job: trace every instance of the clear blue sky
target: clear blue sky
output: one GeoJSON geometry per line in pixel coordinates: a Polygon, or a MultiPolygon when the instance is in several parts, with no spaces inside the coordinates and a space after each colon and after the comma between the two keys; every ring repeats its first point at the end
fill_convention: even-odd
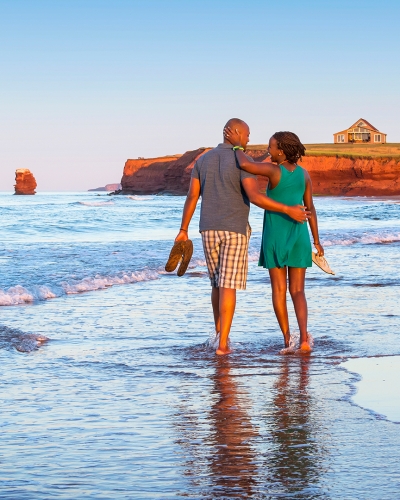
{"type": "Polygon", "coordinates": [[[84,190],[120,180],[125,159],[141,156],[148,157],[179,153],[202,146],[211,146],[220,142],[222,126],[228,118],[235,116],[245,119],[251,126],[251,143],[265,143],[276,130],[293,130],[305,142],[331,142],[333,133],[363,117],[388,134],[388,142],[400,142],[399,114],[400,108],[400,45],[399,36],[400,2],[396,0],[329,1],[317,0],[246,0],[0,0],[0,124],[0,191],[12,190],[15,168],[31,168],[38,181],[39,190],[84,190]]]}

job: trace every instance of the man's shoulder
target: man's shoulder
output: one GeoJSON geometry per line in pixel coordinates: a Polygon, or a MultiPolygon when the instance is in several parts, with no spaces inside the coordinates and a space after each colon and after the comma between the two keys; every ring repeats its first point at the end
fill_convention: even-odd
{"type": "Polygon", "coordinates": [[[222,149],[218,147],[220,146],[216,146],[208,151],[199,158],[199,160],[203,160],[206,158],[208,158],[213,157],[220,154],[221,150],[222,149]]]}
{"type": "Polygon", "coordinates": [[[197,161],[198,165],[201,165],[217,159],[219,162],[222,156],[227,162],[228,158],[232,163],[236,163],[231,146],[228,147],[224,144],[220,144],[213,148],[206,153],[201,156],[197,161]]]}

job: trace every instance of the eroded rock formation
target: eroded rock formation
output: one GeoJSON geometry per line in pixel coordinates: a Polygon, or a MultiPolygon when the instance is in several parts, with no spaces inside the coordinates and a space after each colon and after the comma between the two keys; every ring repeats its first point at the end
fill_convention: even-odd
{"type": "Polygon", "coordinates": [[[201,148],[194,151],[189,151],[182,155],[168,156],[159,158],[127,160],[125,164],[123,175],[121,182],[123,194],[153,194],[157,193],[174,194],[178,195],[186,193],[190,180],[190,176],[195,160],[209,149],[201,148]]]}
{"type": "MultiPolygon", "coordinates": [[[[358,158],[353,159],[322,156],[305,156],[300,164],[310,173],[313,184],[314,193],[323,195],[362,196],[387,196],[400,195],[400,160],[385,158],[376,159],[358,158]]],[[[149,159],[127,160],[121,182],[123,194],[146,194],[165,193],[179,195],[183,195],[187,193],[192,168],[196,159],[210,149],[201,148],[181,155],[149,159]]],[[[263,161],[268,157],[266,149],[249,149],[248,154],[258,161],[263,161]]],[[[267,183],[267,178],[259,177],[260,190],[264,190],[267,183]]]]}
{"type": "Polygon", "coordinates": [[[16,184],[14,186],[16,195],[33,195],[37,192],[35,190],[37,186],[36,180],[33,175],[29,169],[17,169],[15,177],[16,184]]]}
{"type": "Polygon", "coordinates": [[[103,187],[93,188],[88,190],[88,192],[100,191],[103,192],[105,191],[109,192],[119,190],[121,189],[121,184],[117,183],[112,183],[114,184],[107,184],[103,187]]]}
{"type": "Polygon", "coordinates": [[[318,194],[325,195],[366,196],[387,196],[400,195],[400,161],[395,159],[368,159],[364,158],[354,159],[346,158],[306,156],[302,160],[301,164],[310,174],[313,184],[313,191],[318,194]]]}

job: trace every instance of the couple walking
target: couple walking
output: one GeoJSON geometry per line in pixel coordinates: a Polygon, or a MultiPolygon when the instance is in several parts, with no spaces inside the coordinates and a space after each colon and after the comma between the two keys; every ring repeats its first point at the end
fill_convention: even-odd
{"type": "Polygon", "coordinates": [[[306,268],[312,265],[311,244],[306,223],[308,221],[318,254],[323,256],[323,249],[319,241],[317,218],[313,202],[311,181],[307,172],[297,164],[306,150],[298,137],[292,132],[277,132],[270,139],[268,149],[272,163],[256,163],[244,153],[251,131],[246,123],[238,119],[230,119],[224,127],[224,142],[200,157],[194,165],[188,194],[184,205],[181,227],[175,241],[186,241],[188,237],[188,228],[198,201],[201,195],[200,231],[212,289],[211,298],[216,331],[219,336],[219,345],[215,354],[225,355],[230,353],[228,340],[236,305],[236,290],[245,290],[248,267],[248,249],[251,230],[248,220],[250,207],[250,202],[265,210],[259,265],[269,270],[272,290],[272,300],[275,313],[284,338],[285,347],[289,347],[290,333],[286,300],[287,280],[300,331],[300,351],[311,352],[307,331],[307,305],[304,289],[306,268]],[[259,192],[256,175],[268,176],[269,182],[266,195],[259,192]]]}

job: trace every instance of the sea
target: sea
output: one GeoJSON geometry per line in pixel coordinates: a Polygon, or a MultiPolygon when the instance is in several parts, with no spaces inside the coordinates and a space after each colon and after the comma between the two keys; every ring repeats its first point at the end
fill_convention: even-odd
{"type": "MultiPolygon", "coordinates": [[[[400,198],[315,197],[322,243],[334,277],[314,267],[307,271],[306,287],[309,309],[309,330],[315,342],[312,356],[280,355],[284,342],[273,313],[268,273],[257,265],[262,229],[262,210],[252,206],[250,220],[252,231],[247,291],[238,292],[237,310],[231,333],[232,356],[216,357],[209,282],[198,227],[199,210],[194,215],[189,234],[194,244],[194,254],[187,273],[181,277],[163,270],[180,223],[184,197],[160,196],[116,196],[94,193],[40,193],[32,197],[0,193],[0,353],[1,378],[0,499],[280,499],[400,499],[400,272],[400,198]]],[[[289,299],[291,330],[296,339],[296,319],[289,299]]]]}

